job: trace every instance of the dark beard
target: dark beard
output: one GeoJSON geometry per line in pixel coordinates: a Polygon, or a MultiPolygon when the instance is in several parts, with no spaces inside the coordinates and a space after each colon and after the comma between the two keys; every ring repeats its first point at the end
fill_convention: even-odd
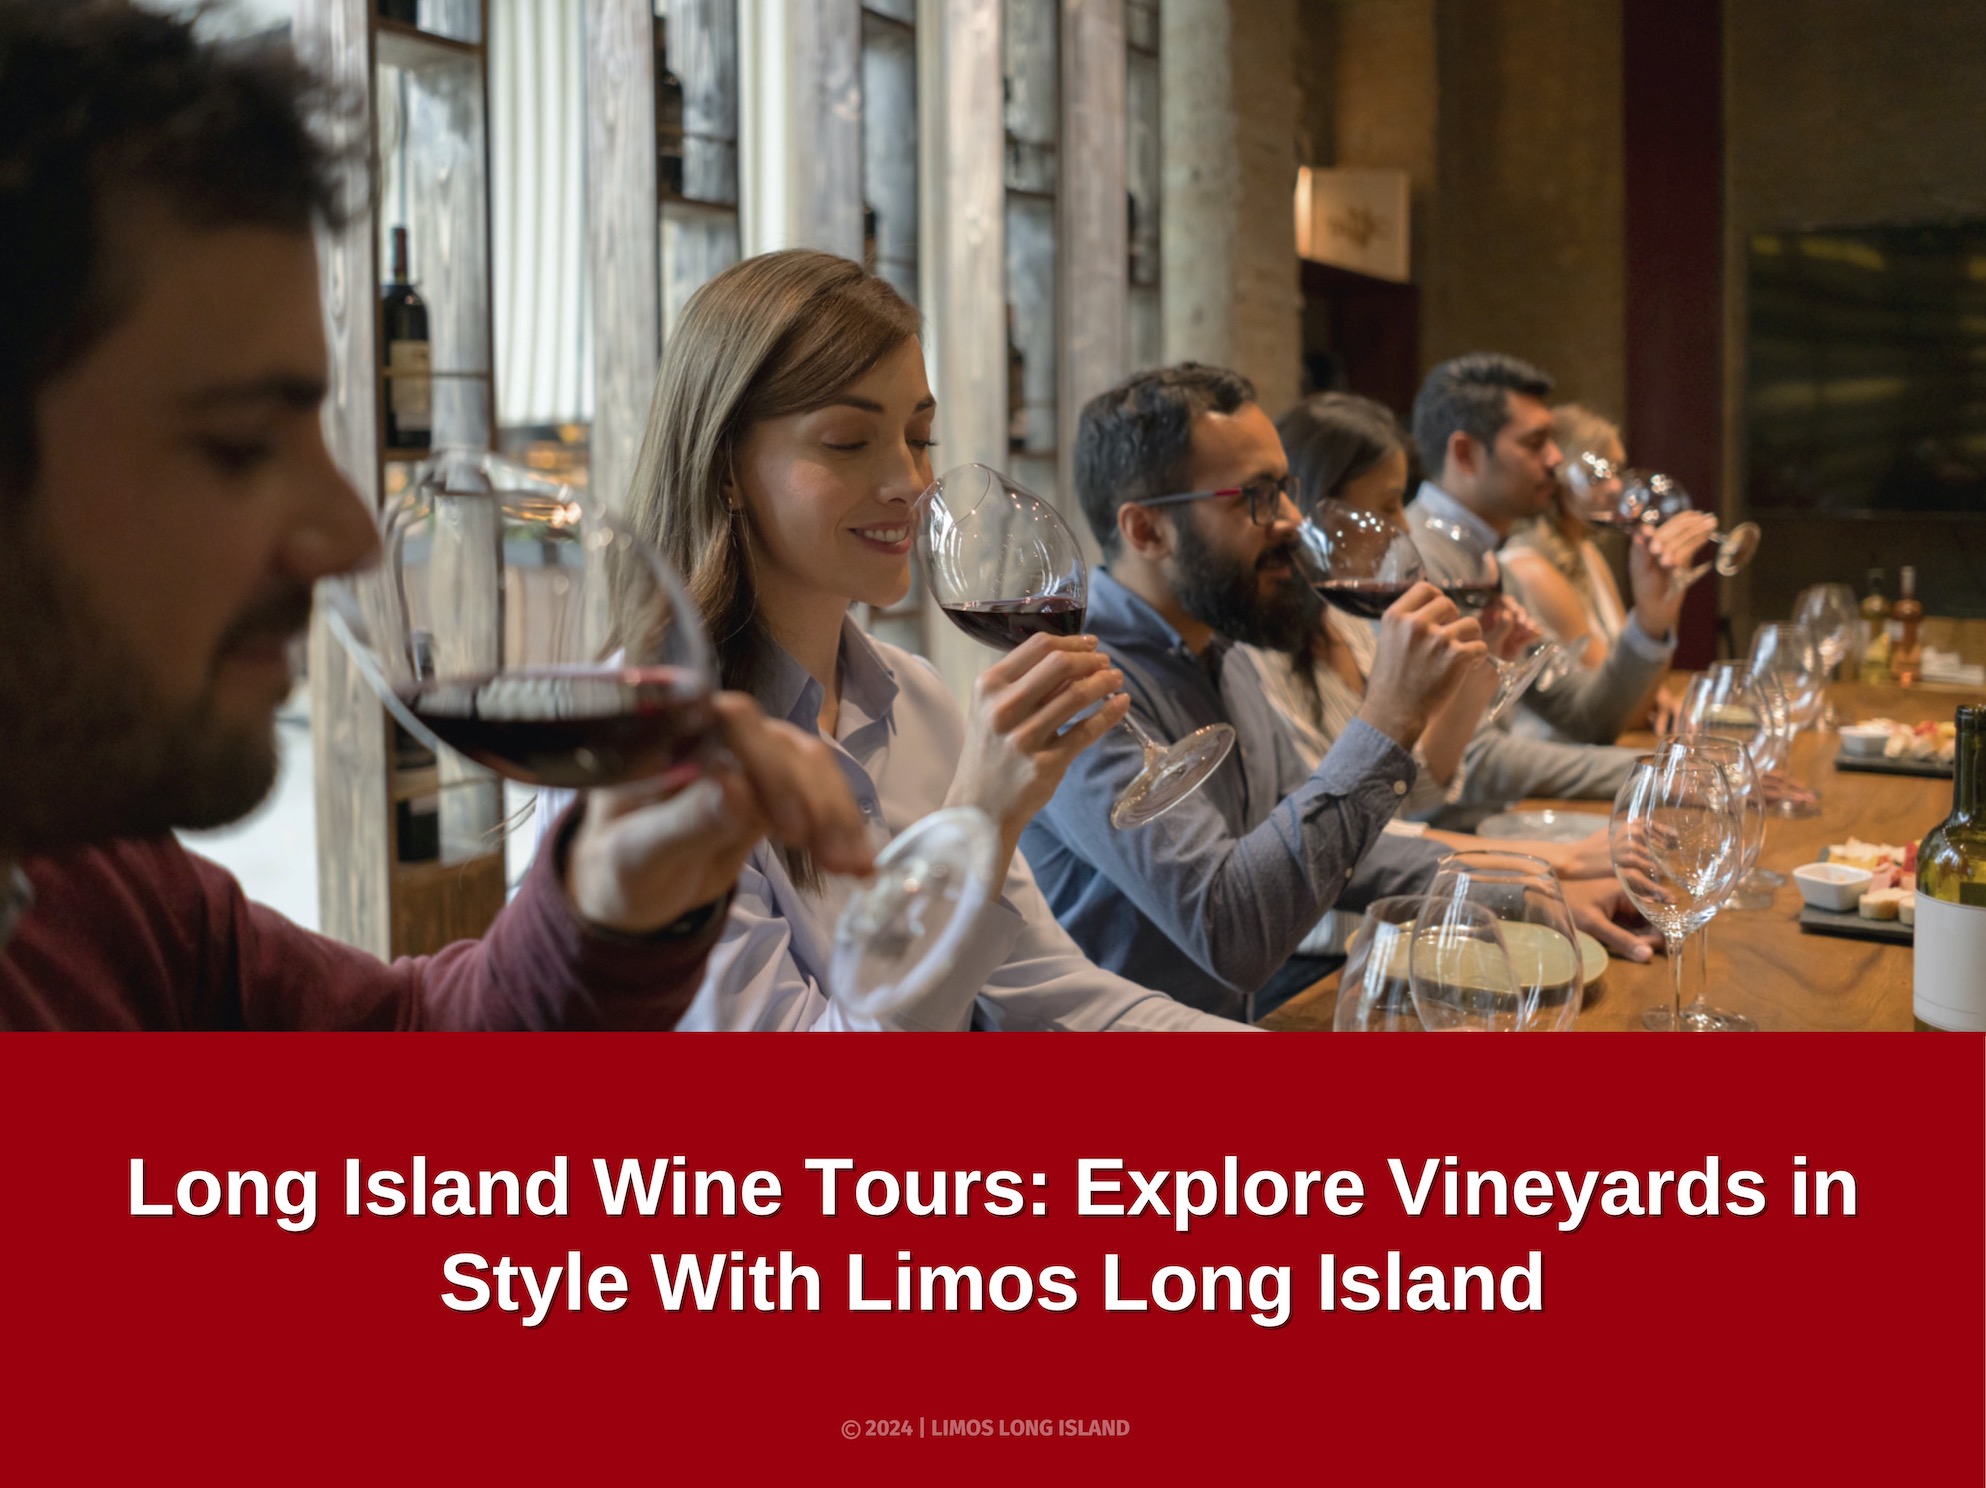
{"type": "MultiPolygon", "coordinates": [[[[156,698],[131,650],[92,614],[79,584],[65,569],[30,517],[0,549],[0,758],[0,776],[11,783],[0,813],[0,854],[41,855],[114,838],[156,836],[173,828],[208,829],[236,820],[260,804],[275,780],[278,760],[272,727],[220,729],[207,694],[174,711],[156,698]]],[[[309,594],[299,591],[260,603],[230,627],[230,639],[294,627],[299,610],[308,617],[309,594]]]]}
{"type": "MultiPolygon", "coordinates": [[[[1308,588],[1294,571],[1270,596],[1260,595],[1257,565],[1224,557],[1211,550],[1188,521],[1175,524],[1179,545],[1166,576],[1176,598],[1190,614],[1226,638],[1268,650],[1289,651],[1305,641],[1315,624],[1315,609],[1306,605],[1308,588]]],[[[1262,557],[1288,556],[1294,547],[1268,550],[1262,557]]]]}

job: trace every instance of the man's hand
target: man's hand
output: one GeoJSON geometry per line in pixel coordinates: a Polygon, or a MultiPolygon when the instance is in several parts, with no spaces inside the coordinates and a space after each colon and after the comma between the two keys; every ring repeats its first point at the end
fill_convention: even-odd
{"type": "Polygon", "coordinates": [[[1560,882],[1577,928],[1593,936],[1611,953],[1639,963],[1647,963],[1661,942],[1660,934],[1640,918],[1617,881],[1608,877],[1560,882]]]}
{"type": "Polygon", "coordinates": [[[719,734],[730,755],[652,782],[588,792],[568,855],[566,882],[569,898],[586,922],[632,936],[653,932],[728,894],[756,842],[768,837],[808,851],[829,872],[865,874],[873,867],[873,847],[851,794],[826,745],[789,724],[766,719],[750,696],[724,692],[713,699],[719,734]]]}
{"type": "Polygon", "coordinates": [[[1027,823],[1052,796],[1073,759],[1125,716],[1131,701],[1121,690],[1123,678],[1090,637],[1056,637],[1038,633],[981,674],[974,684],[963,751],[945,804],[976,806],[995,822],[1001,831],[1000,882],[1027,823]],[[1101,703],[1090,717],[1062,732],[1074,717],[1101,703]]]}
{"type": "Polygon", "coordinates": [[[1460,616],[1454,604],[1431,583],[1419,582],[1391,606],[1381,620],[1377,650],[1358,717],[1405,748],[1414,747],[1434,710],[1451,696],[1468,670],[1486,660],[1488,651],[1476,620],[1460,616]]]}
{"type": "Polygon", "coordinates": [[[1690,510],[1671,517],[1651,532],[1638,533],[1629,550],[1629,570],[1634,612],[1642,630],[1652,639],[1661,640],[1674,633],[1686,589],[1680,578],[1717,527],[1714,515],[1690,510]]]}

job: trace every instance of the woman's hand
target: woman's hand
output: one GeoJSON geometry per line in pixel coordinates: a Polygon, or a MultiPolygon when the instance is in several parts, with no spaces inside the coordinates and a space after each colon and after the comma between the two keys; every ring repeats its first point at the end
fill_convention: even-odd
{"type": "Polygon", "coordinates": [[[1054,793],[1073,758],[1126,716],[1131,702],[1121,691],[1123,676],[1097,648],[1095,637],[1059,637],[1037,634],[990,667],[975,682],[969,708],[964,749],[945,804],[977,806],[999,826],[1002,839],[998,892],[1025,825],[1054,793]],[[1101,702],[1095,714],[1063,732],[1073,718],[1101,702]]]}
{"type": "Polygon", "coordinates": [[[1687,585],[1681,582],[1682,573],[1716,530],[1716,518],[1708,512],[1686,511],[1669,518],[1653,531],[1639,531],[1629,550],[1630,585],[1633,595],[1634,611],[1643,631],[1652,639],[1660,640],[1674,633],[1687,585]]]}
{"type": "Polygon", "coordinates": [[[1612,879],[1614,873],[1607,827],[1602,826],[1581,839],[1569,843],[1557,842],[1511,843],[1507,850],[1529,854],[1547,861],[1561,880],[1612,879]]]}
{"type": "Polygon", "coordinates": [[[1586,879],[1560,884],[1577,927],[1596,938],[1610,953],[1638,963],[1651,961],[1654,949],[1662,944],[1660,935],[1638,913],[1617,881],[1586,879]]]}
{"type": "Polygon", "coordinates": [[[1544,639],[1544,632],[1521,605],[1508,596],[1499,596],[1481,618],[1485,642],[1492,656],[1507,662],[1515,662],[1533,646],[1544,639]]]}

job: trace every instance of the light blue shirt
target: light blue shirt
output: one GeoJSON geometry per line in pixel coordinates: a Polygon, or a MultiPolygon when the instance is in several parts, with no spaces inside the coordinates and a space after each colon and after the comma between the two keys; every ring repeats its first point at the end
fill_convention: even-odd
{"type": "MultiPolygon", "coordinates": [[[[985,907],[952,972],[922,1002],[892,1023],[908,1029],[1167,1030],[1232,1031],[1246,1026],[1199,1012],[1103,969],[1083,955],[1054,917],[1019,853],[1008,869],[1003,896],[985,907]]],[[[837,921],[853,881],[829,876],[817,892],[796,886],[780,853],[761,842],[742,871],[720,942],[710,955],[702,987],[678,1026],[681,1030],[846,1028],[852,1025],[825,986],[837,921]]],[[[879,845],[944,804],[964,743],[965,720],[930,663],[866,635],[851,619],[844,619],[839,659],[841,688],[835,739],[825,740],[879,845]]],[[[784,651],[775,649],[771,675],[756,693],[764,711],[819,737],[822,685],[784,651]]]]}

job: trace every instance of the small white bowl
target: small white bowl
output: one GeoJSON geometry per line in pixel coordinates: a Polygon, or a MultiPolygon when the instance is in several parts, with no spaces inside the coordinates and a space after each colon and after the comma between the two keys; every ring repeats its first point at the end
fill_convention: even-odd
{"type": "Polygon", "coordinates": [[[1853,911],[1872,882],[1873,875],[1869,870],[1838,863],[1815,863],[1797,867],[1792,871],[1803,899],[1810,907],[1837,912],[1853,911]]]}
{"type": "Polygon", "coordinates": [[[1883,754],[1890,736],[1890,730],[1883,727],[1864,725],[1850,725],[1839,729],[1840,746],[1843,753],[1860,757],[1879,756],[1883,754]]]}

